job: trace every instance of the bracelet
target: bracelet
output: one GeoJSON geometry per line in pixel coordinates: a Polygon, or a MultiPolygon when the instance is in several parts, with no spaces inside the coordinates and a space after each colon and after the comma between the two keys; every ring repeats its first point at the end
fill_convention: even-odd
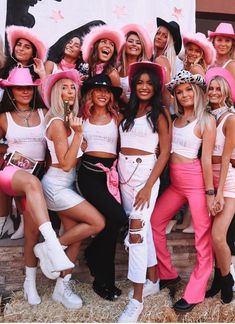
{"type": "Polygon", "coordinates": [[[208,195],[215,195],[215,190],[213,189],[209,189],[205,191],[205,194],[208,195]]]}

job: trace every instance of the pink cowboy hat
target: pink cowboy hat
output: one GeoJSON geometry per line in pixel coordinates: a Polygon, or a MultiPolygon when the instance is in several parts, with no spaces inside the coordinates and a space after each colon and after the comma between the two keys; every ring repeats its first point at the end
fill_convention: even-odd
{"type": "Polygon", "coordinates": [[[72,70],[60,71],[55,73],[47,76],[47,77],[43,79],[42,84],[41,91],[41,95],[44,102],[47,107],[50,108],[51,94],[51,92],[53,87],[56,82],[62,79],[70,79],[78,86],[82,85],[81,84],[80,75],[78,71],[74,69],[70,69],[72,70]]]}
{"type": "Polygon", "coordinates": [[[232,75],[228,70],[221,67],[216,67],[209,69],[206,73],[205,78],[206,84],[210,84],[209,83],[213,77],[217,76],[221,76],[222,77],[227,81],[229,85],[231,90],[232,98],[233,102],[235,102],[235,81],[232,75]]]}
{"type": "Polygon", "coordinates": [[[108,25],[103,25],[101,26],[93,27],[88,34],[84,37],[83,42],[82,48],[81,48],[83,56],[84,61],[87,62],[89,58],[89,56],[96,41],[100,40],[101,39],[108,39],[112,41],[115,45],[118,53],[119,53],[122,47],[125,42],[125,38],[123,32],[120,30],[108,25]]]}
{"type": "Polygon", "coordinates": [[[135,74],[144,69],[149,69],[153,70],[160,80],[160,82],[162,86],[162,91],[165,85],[165,69],[160,65],[159,64],[147,61],[141,61],[143,62],[138,62],[130,64],[128,69],[129,83],[129,87],[131,88],[132,81],[135,74]]]}
{"type": "Polygon", "coordinates": [[[149,34],[145,28],[140,25],[136,24],[130,24],[123,26],[121,29],[126,36],[129,32],[134,32],[142,36],[144,43],[145,49],[148,59],[150,59],[153,53],[153,48],[151,39],[149,34]]]}
{"type": "Polygon", "coordinates": [[[206,37],[203,33],[197,32],[199,33],[190,34],[192,33],[183,33],[183,40],[184,48],[188,43],[192,43],[195,44],[201,48],[203,50],[204,56],[205,61],[207,65],[211,65],[215,60],[216,56],[216,51],[213,45],[212,44],[206,37]]]}
{"type": "Polygon", "coordinates": [[[43,41],[38,37],[38,35],[33,32],[32,29],[22,26],[17,26],[13,25],[6,28],[7,37],[10,49],[11,56],[17,40],[17,39],[21,38],[30,41],[35,47],[37,51],[37,57],[43,61],[46,59],[47,47],[43,41]]]}
{"type": "Polygon", "coordinates": [[[234,39],[235,39],[235,35],[234,30],[232,24],[228,23],[220,23],[217,27],[215,31],[216,32],[208,31],[208,37],[211,38],[212,38],[218,35],[228,37],[234,39]]]}
{"type": "Polygon", "coordinates": [[[27,68],[20,68],[16,67],[11,70],[7,79],[5,81],[3,78],[1,82],[0,80],[0,85],[3,87],[25,86],[37,86],[41,84],[41,80],[39,79],[38,79],[33,82],[31,74],[29,69],[27,68]]]}

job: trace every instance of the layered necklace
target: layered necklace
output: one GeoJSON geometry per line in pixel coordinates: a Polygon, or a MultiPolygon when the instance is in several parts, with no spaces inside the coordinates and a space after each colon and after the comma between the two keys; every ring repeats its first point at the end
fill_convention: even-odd
{"type": "Polygon", "coordinates": [[[224,113],[229,111],[229,108],[227,106],[223,106],[225,107],[221,107],[213,110],[210,110],[210,112],[215,118],[217,122],[219,119],[224,113]]]}
{"type": "Polygon", "coordinates": [[[16,63],[18,68],[29,68],[33,66],[33,63],[29,65],[24,65],[18,61],[12,56],[11,57],[16,63]]]}
{"type": "Polygon", "coordinates": [[[33,109],[26,110],[22,110],[18,109],[16,105],[15,106],[15,110],[18,116],[23,120],[26,127],[30,127],[29,120],[33,112],[33,109]],[[28,114],[26,115],[22,115],[26,112],[28,112],[28,114]]]}

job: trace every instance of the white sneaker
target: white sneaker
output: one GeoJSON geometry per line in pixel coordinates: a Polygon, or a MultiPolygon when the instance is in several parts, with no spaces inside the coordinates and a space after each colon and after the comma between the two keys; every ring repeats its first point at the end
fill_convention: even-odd
{"type": "Polygon", "coordinates": [[[176,224],[176,220],[171,220],[168,224],[166,228],[166,234],[172,233],[171,232],[172,230],[175,224],[176,224]]]}
{"type": "Polygon", "coordinates": [[[195,232],[194,228],[192,224],[191,223],[188,227],[181,231],[184,233],[195,233],[195,232]]]}
{"type": "MultiPolygon", "coordinates": [[[[159,281],[158,279],[156,283],[154,283],[148,279],[147,279],[144,285],[143,290],[143,297],[148,297],[146,296],[152,295],[160,291],[159,281]]],[[[129,292],[129,298],[133,298],[133,295],[134,291],[132,288],[129,292]]]]}
{"type": "Polygon", "coordinates": [[[234,266],[232,263],[230,267],[230,272],[232,276],[234,281],[233,290],[234,292],[235,290],[235,271],[234,266]]]}
{"type": "Polygon", "coordinates": [[[41,243],[39,243],[34,246],[34,252],[35,256],[39,259],[40,265],[41,270],[46,277],[53,280],[57,279],[60,275],[60,272],[56,271],[54,271],[54,268],[48,256],[47,252],[47,248],[45,242],[41,243]]]}
{"type": "Polygon", "coordinates": [[[0,239],[5,238],[9,236],[14,233],[14,224],[10,216],[9,215],[5,217],[0,217],[0,239]]]}
{"type": "Polygon", "coordinates": [[[82,300],[79,295],[76,294],[74,290],[74,281],[69,279],[71,278],[71,274],[70,273],[63,278],[60,277],[57,279],[52,298],[54,301],[62,303],[67,309],[78,309],[82,307],[82,300]]]}
{"type": "Polygon", "coordinates": [[[118,323],[136,323],[139,317],[143,310],[143,302],[141,303],[135,299],[130,299],[130,301],[121,315],[118,320],[118,323]]]}
{"type": "Polygon", "coordinates": [[[14,235],[11,235],[11,240],[15,240],[20,239],[24,237],[24,221],[22,213],[20,216],[21,219],[20,222],[18,229],[12,234],[14,235]]]}

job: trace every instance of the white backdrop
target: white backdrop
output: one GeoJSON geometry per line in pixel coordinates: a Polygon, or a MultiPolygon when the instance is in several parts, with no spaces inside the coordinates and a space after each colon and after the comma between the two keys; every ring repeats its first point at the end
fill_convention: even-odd
{"type": "MultiPolygon", "coordinates": [[[[156,28],[156,17],[158,16],[168,21],[173,20],[179,23],[181,27],[181,31],[195,31],[195,0],[63,0],[59,2],[52,0],[40,0],[34,7],[30,7],[29,11],[35,18],[36,22],[33,29],[41,35],[50,47],[53,44],[63,35],[69,31],[74,29],[92,20],[102,20],[107,23],[119,27],[129,23],[139,23],[146,27],[153,38],[156,28]]],[[[6,16],[6,0],[0,0],[0,33],[3,38],[4,32],[6,16]]]]}

